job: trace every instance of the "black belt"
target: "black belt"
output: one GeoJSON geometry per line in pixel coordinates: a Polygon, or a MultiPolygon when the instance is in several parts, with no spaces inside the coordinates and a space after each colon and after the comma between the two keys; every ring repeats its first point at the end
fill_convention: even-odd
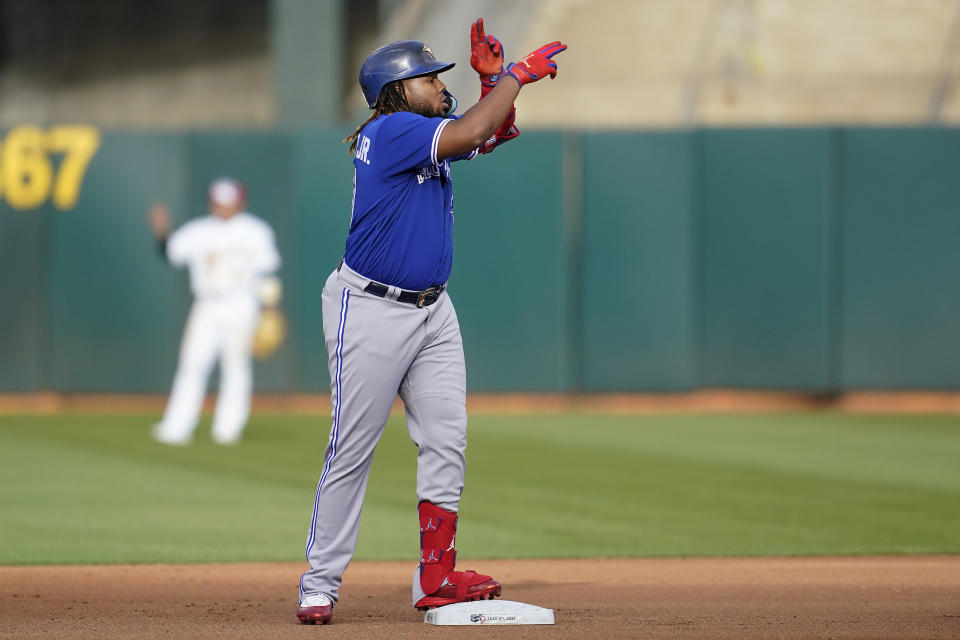
{"type": "MultiPolygon", "coordinates": [[[[431,305],[437,301],[444,290],[446,285],[445,284],[426,289],[422,291],[410,291],[402,290],[397,299],[398,301],[406,303],[414,304],[419,308],[431,305]]],[[[375,282],[371,282],[365,287],[364,291],[380,297],[386,297],[389,287],[375,282]]]]}

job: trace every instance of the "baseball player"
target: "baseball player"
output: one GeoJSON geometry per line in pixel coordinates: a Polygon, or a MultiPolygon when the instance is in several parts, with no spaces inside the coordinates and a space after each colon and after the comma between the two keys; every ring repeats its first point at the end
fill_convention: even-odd
{"type": "Polygon", "coordinates": [[[162,421],[154,426],[153,437],[160,443],[185,446],[191,442],[201,409],[208,378],[215,361],[219,356],[221,379],[212,430],[212,439],[219,444],[233,444],[239,441],[249,414],[252,383],[251,348],[260,308],[258,290],[261,279],[279,268],[280,263],[273,232],[267,223],[246,211],[246,188],[240,181],[219,177],[208,188],[209,214],[189,221],[170,235],[170,212],[164,204],[154,205],[149,214],[150,224],[165,258],[175,267],[188,267],[194,300],[185,328],[172,390],[162,421]]]}
{"type": "Polygon", "coordinates": [[[361,510],[373,453],[398,392],[404,404],[409,435],[418,448],[417,490],[421,557],[412,579],[412,606],[422,609],[501,595],[501,585],[489,575],[455,570],[457,513],[464,482],[467,415],[465,364],[457,316],[446,288],[452,261],[453,204],[451,162],[474,158],[517,136],[513,103],[522,86],[558,73],[553,57],[567,48],[559,42],[548,44],[503,69],[503,49],[496,37],[485,35],[481,19],[471,26],[471,64],[481,78],[481,100],[459,118],[452,115],[457,103],[438,76],[455,65],[437,60],[429,46],[419,41],[394,42],[373,51],[360,68],[359,81],[372,115],[348,137],[355,167],[355,189],[344,259],[328,278],[322,293],[323,324],[331,381],[333,422],[312,509],[306,547],[309,568],[301,577],[298,619],[305,624],[329,623],[344,572],[355,550],[361,510]]]}

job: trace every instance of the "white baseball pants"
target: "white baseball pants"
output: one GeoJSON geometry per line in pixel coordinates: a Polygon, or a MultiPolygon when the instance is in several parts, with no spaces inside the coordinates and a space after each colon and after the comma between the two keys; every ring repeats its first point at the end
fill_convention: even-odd
{"type": "Polygon", "coordinates": [[[252,340],[259,314],[259,306],[254,297],[245,295],[195,301],[188,318],[180,348],[179,361],[170,396],[162,421],[153,433],[158,440],[172,444],[186,444],[191,440],[199,418],[210,372],[218,357],[220,361],[220,386],[212,429],[212,436],[215,442],[222,444],[235,443],[240,439],[249,415],[252,387],[252,365],[251,358],[252,340]]]}

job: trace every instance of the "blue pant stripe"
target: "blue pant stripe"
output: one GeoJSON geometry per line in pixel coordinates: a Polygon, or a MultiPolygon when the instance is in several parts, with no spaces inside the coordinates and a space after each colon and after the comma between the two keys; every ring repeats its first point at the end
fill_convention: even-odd
{"type": "MultiPolygon", "coordinates": [[[[334,417],[330,440],[330,449],[317,488],[313,509],[310,531],[305,554],[309,563],[309,555],[316,538],[317,520],[320,494],[337,452],[340,422],[340,411],[342,403],[342,382],[344,333],[350,293],[344,286],[341,298],[341,308],[338,331],[338,339],[336,353],[337,358],[336,379],[336,404],[334,408],[334,417]]],[[[300,599],[304,594],[301,576],[300,585],[300,599]]]]}

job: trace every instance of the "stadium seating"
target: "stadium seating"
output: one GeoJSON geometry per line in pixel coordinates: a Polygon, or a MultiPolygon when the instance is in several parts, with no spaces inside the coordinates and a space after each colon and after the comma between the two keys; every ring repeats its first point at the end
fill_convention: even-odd
{"type": "Polygon", "coordinates": [[[522,98],[524,122],[545,126],[585,125],[591,127],[713,125],[960,122],[960,2],[953,0],[842,0],[682,0],[542,0],[534,26],[528,31],[523,50],[560,37],[572,47],[561,61],[563,108],[556,108],[557,91],[529,91],[522,98]]]}

